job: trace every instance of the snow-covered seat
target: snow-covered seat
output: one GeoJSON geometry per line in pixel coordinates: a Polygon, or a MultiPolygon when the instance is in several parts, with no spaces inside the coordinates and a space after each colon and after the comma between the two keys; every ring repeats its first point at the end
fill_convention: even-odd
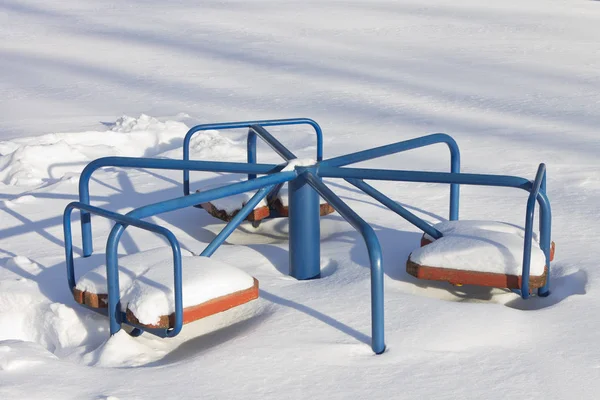
{"type": "MultiPolygon", "coordinates": [[[[150,328],[169,328],[174,326],[173,261],[171,247],[150,250],[119,258],[119,271],[121,310],[126,313],[128,321],[150,328]]],[[[182,278],[183,324],[226,310],[258,298],[258,281],[241,270],[212,258],[197,256],[182,250],[182,278]]],[[[107,308],[108,293],[105,266],[101,265],[84,274],[78,281],[73,291],[74,298],[78,302],[94,308],[107,308]]]]}
{"type": "MultiPolygon", "coordinates": [[[[224,221],[230,221],[240,210],[254,195],[257,191],[252,191],[238,194],[200,204],[200,206],[213,216],[224,221]]],[[[262,199],[253,210],[245,219],[249,221],[259,221],[269,216],[270,212],[266,199],[262,199]]],[[[206,190],[210,189],[214,187],[207,187],[206,190]]]]}
{"type": "MultiPolygon", "coordinates": [[[[230,221],[251,198],[256,192],[256,191],[239,194],[200,204],[200,206],[213,216],[224,221],[230,221]]],[[[245,220],[252,221],[259,221],[270,216],[272,209],[276,210],[279,216],[287,217],[289,214],[289,197],[287,184],[283,184],[277,195],[269,204],[265,198],[260,202],[248,216],[245,220]]],[[[323,216],[334,212],[333,207],[325,201],[321,200],[320,207],[320,215],[323,216]]]]}
{"type": "MultiPolygon", "coordinates": [[[[435,228],[443,234],[442,238],[436,240],[426,234],[422,238],[421,247],[410,254],[407,263],[407,272],[420,279],[446,281],[455,285],[470,284],[475,285],[516,289],[521,288],[521,283],[524,237],[525,232],[523,228],[503,222],[464,220],[462,221],[448,221],[436,224],[435,228]]],[[[539,245],[538,237],[534,234],[531,253],[529,287],[532,289],[541,287],[545,284],[547,275],[545,256],[539,245]]],[[[554,243],[552,243],[550,257],[552,261],[554,254],[554,243]]]]}

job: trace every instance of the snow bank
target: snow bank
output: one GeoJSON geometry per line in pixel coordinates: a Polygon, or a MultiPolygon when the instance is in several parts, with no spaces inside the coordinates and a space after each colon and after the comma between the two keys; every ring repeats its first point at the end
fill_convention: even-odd
{"type": "Polygon", "coordinates": [[[37,365],[43,365],[47,364],[49,360],[57,360],[56,356],[49,352],[40,345],[33,342],[27,342],[15,340],[6,340],[4,341],[0,341],[0,371],[10,371],[27,369],[37,365]]]}
{"type": "MultiPolygon", "coordinates": [[[[94,319],[88,316],[84,317],[76,313],[74,309],[63,303],[50,300],[45,295],[41,293],[37,282],[33,279],[29,279],[16,275],[10,271],[23,271],[33,278],[44,272],[44,268],[28,258],[23,256],[16,256],[5,261],[4,265],[0,265],[0,328],[0,340],[8,339],[37,342],[42,347],[60,357],[67,355],[84,342],[92,343],[96,340],[93,332],[98,329],[94,319]]],[[[0,365],[2,357],[0,354],[0,365]]]]}
{"type": "MultiPolygon", "coordinates": [[[[191,158],[199,160],[236,161],[245,161],[247,155],[245,143],[233,140],[223,135],[214,129],[197,133],[193,135],[190,141],[190,150],[191,158]]],[[[180,155],[182,150],[178,149],[180,155]]]]}
{"type": "MultiPolygon", "coordinates": [[[[507,223],[490,221],[468,220],[448,221],[434,225],[444,236],[430,244],[412,252],[410,256],[411,261],[421,265],[443,268],[515,275],[521,275],[522,271],[523,248],[524,242],[524,229],[507,223]]],[[[538,276],[543,274],[545,265],[545,256],[538,243],[536,235],[532,242],[530,274],[538,276]]],[[[427,239],[433,239],[427,235],[427,239]]]]}
{"type": "Polygon", "coordinates": [[[112,156],[155,156],[163,152],[180,146],[188,128],[185,124],[174,121],[161,122],[155,118],[143,114],[138,118],[124,116],[116,120],[109,130],[74,133],[55,133],[39,136],[0,142],[0,181],[6,185],[27,186],[38,185],[49,180],[60,179],[70,173],[79,173],[87,163],[99,157],[112,156]]]}

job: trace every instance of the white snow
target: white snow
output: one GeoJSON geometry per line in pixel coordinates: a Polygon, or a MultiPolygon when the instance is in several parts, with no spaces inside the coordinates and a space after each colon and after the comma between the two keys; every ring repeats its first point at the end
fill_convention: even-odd
{"type": "MultiPolygon", "coordinates": [[[[434,225],[444,236],[427,245],[412,252],[410,256],[410,260],[420,265],[450,269],[455,269],[521,276],[522,272],[524,239],[524,228],[501,222],[476,220],[463,220],[461,221],[446,221],[434,225]]],[[[544,254],[540,248],[536,236],[532,241],[530,268],[531,275],[538,276],[543,275],[546,262],[544,254]]],[[[430,235],[425,236],[431,240],[430,235]]]]}
{"type": "Polygon", "coordinates": [[[79,173],[88,162],[96,158],[108,156],[129,156],[133,157],[154,156],[171,148],[179,147],[188,128],[182,123],[172,121],[162,122],[143,114],[138,118],[123,116],[115,121],[110,130],[72,133],[53,133],[35,137],[28,137],[0,142],[0,181],[8,185],[28,186],[40,184],[51,179],[59,179],[69,173],[79,173]]]}
{"type": "MultiPolygon", "coordinates": [[[[161,247],[144,251],[121,257],[119,257],[119,280],[121,297],[129,291],[133,281],[148,271],[153,265],[164,261],[173,263],[173,255],[171,247],[161,247]]],[[[107,293],[107,285],[106,268],[105,264],[101,264],[78,278],[76,284],[76,289],[98,294],[107,293]]],[[[87,263],[88,259],[84,258],[74,259],[77,268],[87,263]]],[[[183,257],[192,255],[193,254],[183,249],[181,251],[183,257]]]]}
{"type": "Polygon", "coordinates": [[[289,160],[286,164],[286,165],[282,170],[282,172],[293,171],[297,167],[307,167],[312,166],[316,164],[316,161],[312,159],[300,159],[296,158],[296,159],[289,160]]]}
{"type": "MultiPolygon", "coordinates": [[[[246,273],[221,261],[201,256],[182,258],[183,281],[182,290],[184,308],[204,303],[213,299],[253,287],[254,282],[252,277],[246,273]]],[[[173,290],[173,261],[164,260],[150,266],[144,274],[138,276],[122,300],[122,308],[131,310],[142,324],[155,324],[159,322],[159,317],[172,314],[175,310],[173,290]]]]}
{"type": "MultiPolygon", "coordinates": [[[[552,0],[486,2],[470,0],[289,1],[80,1],[4,0],[0,2],[0,348],[0,399],[155,399],[176,398],[345,399],[502,399],[513,397],[596,400],[600,391],[600,350],[598,343],[600,296],[598,216],[600,212],[600,85],[599,72],[600,1],[552,0]],[[558,248],[550,273],[551,296],[525,300],[508,291],[416,280],[405,272],[405,259],[418,247],[422,232],[340,179],[325,179],[325,183],[374,228],[384,250],[386,354],[374,356],[369,346],[371,324],[369,260],[362,238],[337,213],[321,218],[321,279],[299,282],[288,276],[288,222],[284,219],[268,220],[253,230],[241,225],[211,257],[256,277],[262,286],[259,300],[186,325],[178,337],[163,340],[147,334],[134,338],[122,331],[109,339],[107,319],[75,303],[66,282],[62,213],[67,203],[77,200],[78,174],[91,159],[113,155],[182,158],[182,141],[187,130],[195,124],[291,117],[311,117],[323,126],[325,159],[435,132],[449,132],[460,145],[463,172],[517,175],[532,180],[539,162],[548,163],[548,193],[553,210],[552,237],[558,248]]],[[[105,168],[95,173],[90,183],[92,204],[120,213],[182,195],[182,171],[105,168]]],[[[523,225],[527,194],[523,190],[461,186],[460,218],[523,225]]],[[[448,217],[447,185],[372,181],[368,182],[433,225],[448,217]]],[[[185,250],[198,255],[225,224],[191,207],[147,219],[173,231],[185,250]]],[[[247,129],[199,132],[191,142],[191,159],[245,161],[247,129]]],[[[361,163],[357,167],[449,171],[447,146],[438,145],[361,163]]],[[[73,227],[77,278],[105,264],[104,248],[113,223],[93,217],[94,255],[82,261],[79,222],[74,212],[73,227]]],[[[300,159],[316,158],[315,134],[310,126],[266,128],[300,159]]],[[[166,246],[163,238],[129,226],[120,243],[119,258],[166,246]]],[[[191,172],[192,190],[236,180],[237,175],[191,172]]],[[[257,161],[276,164],[282,159],[260,140],[257,161]]],[[[140,266],[169,259],[158,255],[140,266]]]]}

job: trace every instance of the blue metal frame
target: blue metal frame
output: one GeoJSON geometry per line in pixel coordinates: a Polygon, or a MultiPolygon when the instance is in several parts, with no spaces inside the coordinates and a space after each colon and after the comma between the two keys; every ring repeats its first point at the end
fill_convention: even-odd
{"type": "MultiPolygon", "coordinates": [[[[88,205],[80,202],[73,202],[67,205],[63,215],[63,230],[65,242],[65,249],[68,284],[71,291],[75,289],[76,283],[74,265],[71,226],[71,219],[72,211],[76,209],[112,220],[121,224],[134,226],[164,236],[170,244],[173,254],[174,276],[175,318],[175,325],[171,330],[155,329],[151,332],[162,337],[171,337],[176,335],[181,331],[183,323],[182,288],[181,253],[180,246],[174,234],[166,228],[131,217],[88,205]]],[[[107,314],[109,318],[111,335],[119,331],[121,323],[126,323],[137,329],[148,331],[148,328],[142,327],[127,320],[125,312],[121,312],[117,256],[116,252],[106,252],[106,263],[108,298],[108,306],[106,310],[102,309],[90,308],[95,311],[107,314]]]]}
{"type": "Polygon", "coordinates": [[[258,190],[250,200],[206,247],[201,255],[210,256],[243,221],[259,202],[268,196],[275,196],[283,183],[289,182],[290,199],[289,210],[290,232],[289,236],[290,274],[298,279],[312,279],[320,276],[320,251],[319,194],[363,236],[369,256],[371,276],[372,349],[377,355],[385,351],[384,331],[383,262],[381,247],[373,229],[321,181],[322,177],[344,179],[423,231],[435,238],[443,237],[441,232],[364,181],[364,179],[394,181],[443,183],[450,185],[449,220],[457,220],[459,215],[459,189],[462,184],[519,188],[529,192],[526,213],[522,279],[520,294],[524,299],[529,297],[529,279],[535,203],[539,204],[540,245],[545,254],[548,271],[546,285],[538,290],[538,296],[547,296],[549,292],[551,229],[551,209],[546,193],[546,167],[541,164],[533,182],[520,177],[501,175],[465,174],[460,172],[460,152],[457,144],[450,136],[440,133],[420,137],[324,160],[322,132],[318,124],[310,119],[298,118],[294,119],[250,121],[199,125],[190,129],[183,140],[183,160],[116,157],[106,157],[91,162],[83,171],[79,182],[80,201],[67,205],[63,219],[68,281],[72,290],[75,286],[75,277],[70,223],[72,210],[79,209],[81,213],[83,256],[87,257],[92,254],[91,213],[116,221],[107,240],[106,252],[109,305],[107,311],[93,309],[109,316],[111,334],[117,333],[123,322],[136,327],[136,334],[145,331],[164,337],[176,335],[181,329],[183,315],[181,285],[181,256],[179,246],[171,231],[140,219],[245,192],[258,190]],[[176,315],[175,326],[170,330],[149,329],[131,324],[120,309],[117,250],[120,238],[128,225],[155,232],[166,237],[173,248],[176,315]],[[94,171],[107,166],[157,169],[183,170],[184,196],[144,206],[123,215],[90,205],[89,182],[94,171]],[[317,136],[317,163],[313,166],[297,166],[294,171],[280,172],[285,165],[256,164],[256,138],[259,137],[287,162],[297,157],[267,131],[266,126],[307,124],[313,127],[317,136]],[[190,139],[195,133],[211,129],[231,129],[248,127],[247,151],[248,163],[239,163],[189,160],[190,139]],[[450,172],[436,172],[351,168],[347,165],[439,143],[445,143],[450,151],[450,172]],[[230,172],[248,174],[248,180],[218,188],[190,194],[189,171],[230,172]]]}

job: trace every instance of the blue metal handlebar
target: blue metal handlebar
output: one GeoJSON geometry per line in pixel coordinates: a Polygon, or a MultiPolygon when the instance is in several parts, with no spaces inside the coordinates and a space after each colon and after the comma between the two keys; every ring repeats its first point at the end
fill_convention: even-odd
{"type": "MultiPolygon", "coordinates": [[[[299,125],[307,124],[314,128],[317,139],[317,161],[321,161],[323,157],[323,144],[322,129],[314,120],[307,118],[294,118],[290,119],[261,120],[219,123],[198,125],[193,127],[187,132],[183,142],[183,160],[190,160],[190,143],[192,136],[198,132],[203,131],[216,129],[220,130],[242,128],[248,128],[253,125],[266,126],[276,126],[299,125]]],[[[183,189],[184,195],[188,195],[190,191],[189,173],[191,169],[183,169],[183,189]]],[[[250,149],[248,151],[250,158],[250,149]]]]}
{"type": "MultiPolygon", "coordinates": [[[[526,299],[530,296],[529,287],[531,253],[533,234],[533,224],[536,200],[547,203],[546,207],[548,211],[540,213],[540,241],[545,257],[547,266],[549,267],[550,259],[550,207],[545,192],[542,190],[545,185],[546,175],[546,167],[543,163],[539,165],[536,176],[531,188],[527,203],[525,225],[524,245],[522,269],[522,274],[521,297],[526,299]]],[[[549,295],[548,291],[550,275],[548,269],[545,286],[540,290],[540,295],[545,296],[549,295]]]]}
{"type": "MultiPolygon", "coordinates": [[[[173,253],[174,283],[175,313],[175,326],[160,336],[175,336],[181,331],[183,323],[182,280],[181,254],[180,245],[173,233],[166,228],[125,215],[120,214],[79,202],[71,202],[65,209],[63,216],[63,229],[65,241],[65,251],[68,282],[72,292],[76,285],[75,277],[71,225],[71,216],[74,209],[84,210],[91,214],[97,215],[114,221],[120,226],[133,226],[162,235],[166,238],[170,245],[173,253]]],[[[123,321],[123,315],[120,309],[120,296],[117,253],[115,247],[113,252],[107,250],[106,255],[107,287],[108,291],[108,312],[111,334],[118,332],[123,321]]]]}

